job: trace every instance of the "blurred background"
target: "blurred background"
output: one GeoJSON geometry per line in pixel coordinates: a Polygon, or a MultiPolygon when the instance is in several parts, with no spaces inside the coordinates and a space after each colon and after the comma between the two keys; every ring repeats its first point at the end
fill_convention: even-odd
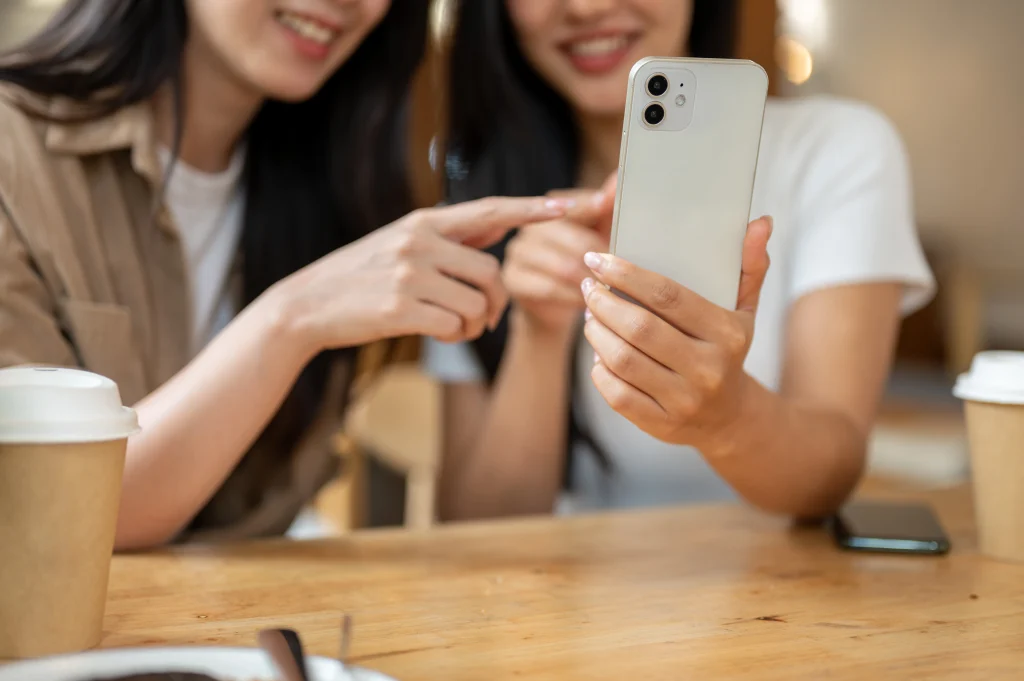
{"type": "Polygon", "coordinates": [[[966,454],[958,403],[950,397],[952,381],[977,351],[989,348],[1021,349],[1024,345],[1024,231],[1019,224],[1017,196],[1024,185],[1024,139],[1018,124],[1024,114],[1024,82],[1014,74],[1024,55],[1018,29],[1024,25],[1024,3],[1011,0],[745,0],[750,22],[757,11],[767,20],[775,16],[771,50],[754,58],[772,61],[779,96],[842,95],[869,102],[884,112],[898,127],[910,153],[919,231],[941,287],[933,304],[904,323],[897,364],[872,451],[873,471],[922,481],[953,482],[966,476],[966,454]]]}
{"type": "MultiPolygon", "coordinates": [[[[934,303],[904,322],[896,366],[872,445],[869,484],[887,480],[930,486],[956,484],[966,477],[966,452],[959,404],[950,396],[952,381],[978,350],[987,348],[1024,349],[1024,233],[1016,213],[1024,186],[1024,137],[1018,128],[1024,117],[1024,81],[1016,71],[1024,61],[1024,43],[1018,35],[1024,23],[1024,1],[1009,0],[741,0],[739,16],[741,55],[761,63],[772,75],[772,94],[783,97],[829,94],[856,98],[873,104],[889,116],[901,131],[911,156],[919,228],[941,289],[934,303]]],[[[339,533],[364,525],[401,524],[418,528],[433,522],[433,480],[438,454],[438,389],[409,363],[393,369],[365,393],[345,433],[338,436],[338,454],[348,459],[347,476],[324,492],[318,511],[339,533]]],[[[416,87],[410,156],[420,200],[427,206],[439,197],[440,178],[430,163],[430,150],[443,142],[434,136],[443,115],[444,37],[454,0],[435,0],[435,36],[416,87]]],[[[41,25],[63,0],[0,0],[0,46],[10,46],[41,25]]]]}

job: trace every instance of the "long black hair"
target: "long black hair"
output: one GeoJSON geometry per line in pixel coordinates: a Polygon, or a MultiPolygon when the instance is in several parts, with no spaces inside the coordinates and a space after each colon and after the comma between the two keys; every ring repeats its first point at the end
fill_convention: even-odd
{"type": "MultiPolygon", "coordinates": [[[[296,103],[266,101],[247,132],[246,199],[242,246],[245,303],[251,302],[278,280],[414,209],[405,153],[406,100],[410,82],[425,52],[429,8],[426,0],[392,0],[389,12],[347,61],[311,99],[296,103]]],[[[189,34],[184,0],[68,0],[41,32],[22,45],[0,57],[0,79],[39,94],[71,98],[85,105],[84,119],[95,119],[154,96],[160,88],[170,83],[176,95],[180,126],[183,54],[189,34]]],[[[266,433],[283,448],[295,441],[310,423],[324,394],[329,357],[324,353],[306,368],[266,433]]]]}
{"type": "MultiPolygon", "coordinates": [[[[451,52],[449,121],[446,169],[448,194],[451,201],[463,201],[491,195],[542,195],[552,190],[572,187],[576,185],[580,151],[578,131],[568,103],[529,65],[518,45],[505,0],[462,0],[451,52]]],[[[728,58],[734,56],[738,26],[738,0],[694,0],[691,28],[685,48],[690,56],[706,58],[728,58]]],[[[473,346],[490,382],[495,380],[509,333],[505,319],[494,332],[483,335],[473,346]]],[[[606,469],[611,465],[598,442],[572,417],[566,451],[577,441],[587,445],[606,469]]],[[[506,240],[491,251],[501,259],[506,240]]],[[[566,483],[570,476],[571,456],[566,455],[566,483]]],[[[568,380],[575,380],[576,361],[568,380]]]]}

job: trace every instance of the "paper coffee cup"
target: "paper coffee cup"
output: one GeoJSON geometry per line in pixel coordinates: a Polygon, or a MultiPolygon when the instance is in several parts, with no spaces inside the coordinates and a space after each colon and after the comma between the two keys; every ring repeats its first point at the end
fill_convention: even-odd
{"type": "Polygon", "coordinates": [[[972,472],[972,479],[979,546],[982,553],[998,559],[1024,562],[1024,352],[983,352],[975,357],[969,371],[958,378],[953,394],[965,401],[965,411],[972,472]]]}
{"type": "Polygon", "coordinates": [[[108,379],[84,371],[41,367],[0,369],[0,659],[22,658],[84,650],[99,644],[119,505],[127,437],[139,429],[134,411],[122,405],[117,385],[108,379]]]}

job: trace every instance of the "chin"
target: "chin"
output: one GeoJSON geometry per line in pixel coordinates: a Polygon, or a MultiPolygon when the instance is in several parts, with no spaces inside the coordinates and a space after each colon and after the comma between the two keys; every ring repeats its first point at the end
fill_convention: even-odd
{"type": "Polygon", "coordinates": [[[622,117],[625,108],[624,87],[621,91],[617,89],[614,93],[600,91],[584,94],[578,94],[574,99],[574,108],[581,114],[588,116],[607,117],[615,116],[622,117]]]}
{"type": "Polygon", "coordinates": [[[315,95],[323,85],[323,82],[318,81],[314,83],[303,82],[302,78],[282,78],[272,82],[264,83],[263,92],[267,98],[293,103],[301,102],[309,99],[315,95]]]}

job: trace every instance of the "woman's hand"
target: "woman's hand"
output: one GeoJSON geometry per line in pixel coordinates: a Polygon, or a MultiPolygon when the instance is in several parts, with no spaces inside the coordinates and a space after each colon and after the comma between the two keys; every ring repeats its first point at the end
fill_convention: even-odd
{"type": "Polygon", "coordinates": [[[474,338],[500,319],[508,300],[501,281],[499,262],[492,256],[477,250],[499,241],[510,228],[563,216],[569,201],[555,198],[490,198],[446,207],[419,210],[315,262],[279,283],[267,293],[275,314],[307,355],[313,356],[322,350],[359,345],[384,338],[421,334],[450,342],[474,338]]]}
{"type": "Polygon", "coordinates": [[[614,256],[588,253],[585,261],[602,284],[629,295],[648,309],[626,301],[588,278],[582,285],[589,313],[584,332],[596,352],[592,380],[609,405],[650,435],[667,442],[704,447],[713,443],[717,450],[733,423],[742,417],[745,396],[753,380],[742,367],[752,340],[758,300],[769,264],[767,244],[772,228],[771,218],[765,217],[749,223],[743,247],[741,279],[736,311],[723,309],[671,280],[640,268],[614,256]]]}
{"type": "Polygon", "coordinates": [[[600,191],[582,190],[552,192],[550,196],[568,199],[573,203],[563,218],[524,226],[509,243],[505,255],[503,279],[518,313],[532,327],[564,337],[571,332],[585,305],[580,292],[581,282],[591,274],[582,259],[587,252],[607,250],[614,196],[605,189],[600,191]]]}

